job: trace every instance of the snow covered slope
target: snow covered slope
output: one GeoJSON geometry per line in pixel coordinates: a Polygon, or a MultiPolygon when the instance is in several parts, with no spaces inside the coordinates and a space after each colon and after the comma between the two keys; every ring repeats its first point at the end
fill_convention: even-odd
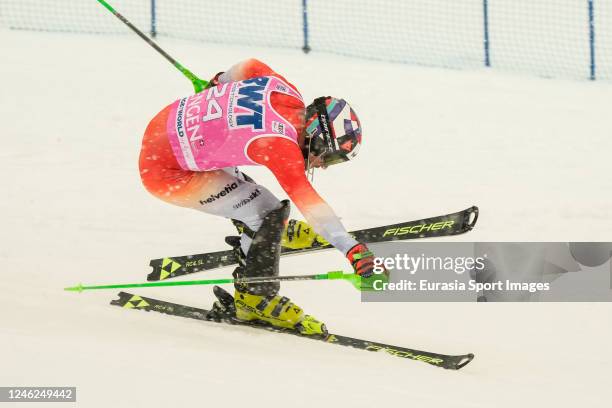
{"type": "MultiPolygon", "coordinates": [[[[415,362],[273,334],[108,307],[116,292],[66,293],[61,288],[78,283],[144,282],[149,258],[223,249],[223,236],[233,231],[228,221],[166,204],[148,195],[140,184],[137,166],[140,138],[150,118],[165,105],[191,91],[189,82],[137,38],[86,36],[0,31],[2,48],[0,112],[3,128],[0,155],[0,261],[4,268],[0,284],[0,385],[77,385],[79,407],[239,406],[399,406],[432,407],[602,406],[608,401],[611,332],[609,304],[481,304],[423,303],[362,304],[352,287],[336,282],[287,283],[281,292],[327,323],[332,332],[445,353],[475,352],[477,358],[461,372],[449,372],[415,362]]],[[[239,60],[255,55],[295,82],[307,99],[328,93],[349,99],[363,120],[365,145],[357,161],[315,174],[315,185],[351,229],[457,211],[475,203],[482,209],[479,224],[471,234],[446,240],[493,241],[516,240],[528,241],[609,240],[612,227],[612,184],[610,160],[612,118],[609,110],[612,88],[609,84],[529,79],[498,74],[426,69],[288,51],[223,47],[162,40],[160,44],[195,72],[206,78],[239,60]],[[364,201],[354,201],[354,179],[370,193],[364,201]]],[[[348,267],[340,253],[327,252],[282,260],[283,274],[316,273],[348,267]]],[[[207,308],[213,300],[209,287],[146,289],[137,293],[207,308]]],[[[268,171],[254,168],[247,173],[284,197],[268,171]]],[[[228,276],[230,269],[207,273],[209,277],[228,276]]]]}

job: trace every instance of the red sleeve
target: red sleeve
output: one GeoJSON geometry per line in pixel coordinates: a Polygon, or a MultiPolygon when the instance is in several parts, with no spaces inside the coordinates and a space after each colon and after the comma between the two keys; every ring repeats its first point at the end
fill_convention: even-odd
{"type": "Polygon", "coordinates": [[[308,207],[320,203],[325,202],[314,189],[308,180],[305,173],[305,165],[302,153],[296,143],[284,138],[278,137],[263,137],[256,140],[250,144],[247,150],[247,154],[253,161],[266,167],[275,175],[281,186],[304,215],[309,212],[308,207]]]}
{"type": "Polygon", "coordinates": [[[351,248],[357,244],[357,240],[350,236],[332,209],[319,195],[312,186],[305,175],[304,160],[297,144],[290,140],[280,137],[271,136],[257,139],[248,146],[247,153],[252,160],[270,169],[286,192],[312,227],[329,242],[344,254],[351,248]]]}

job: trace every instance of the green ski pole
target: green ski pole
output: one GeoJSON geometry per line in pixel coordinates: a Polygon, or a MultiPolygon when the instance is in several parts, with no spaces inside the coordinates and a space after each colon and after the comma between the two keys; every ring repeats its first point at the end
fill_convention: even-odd
{"type": "Polygon", "coordinates": [[[131,29],[146,42],[163,56],[191,81],[194,87],[196,93],[201,92],[208,85],[208,81],[203,80],[199,78],[173,58],[154,42],[137,28],[133,24],[117,11],[108,3],[104,0],[96,0],[131,29]]]}
{"type": "Polygon", "coordinates": [[[141,283],[121,284],[86,286],[79,284],[76,286],[64,288],[64,290],[69,291],[81,292],[85,290],[145,287],[174,286],[204,285],[240,283],[251,283],[272,282],[310,280],[345,280],[351,283],[356,289],[361,290],[361,277],[353,273],[346,274],[341,271],[332,271],[327,273],[322,274],[293,276],[271,277],[249,277],[234,279],[229,278],[225,279],[194,280],[186,281],[164,281],[141,283]]]}

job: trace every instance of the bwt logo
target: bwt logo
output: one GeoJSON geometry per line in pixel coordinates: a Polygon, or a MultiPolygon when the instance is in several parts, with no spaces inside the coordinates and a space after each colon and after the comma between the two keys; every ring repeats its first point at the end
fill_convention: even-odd
{"type": "Polygon", "coordinates": [[[242,81],[242,83],[249,85],[241,87],[238,91],[238,96],[237,105],[251,113],[236,113],[236,122],[239,127],[249,126],[255,130],[259,130],[263,129],[263,117],[265,112],[264,99],[264,93],[266,86],[270,79],[266,77],[260,77],[242,81]]]}

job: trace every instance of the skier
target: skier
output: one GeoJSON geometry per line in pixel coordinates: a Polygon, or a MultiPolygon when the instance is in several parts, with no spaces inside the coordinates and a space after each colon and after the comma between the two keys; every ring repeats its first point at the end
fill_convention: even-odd
{"type": "MultiPolygon", "coordinates": [[[[141,179],[146,189],[155,196],[169,203],[232,219],[243,230],[239,239],[226,239],[242,258],[241,265],[233,272],[235,277],[278,276],[281,241],[294,246],[316,245],[317,233],[345,255],[357,274],[364,278],[372,278],[374,257],[365,244],[357,242],[346,230],[331,208],[313,188],[305,173],[355,158],[361,143],[361,125],[355,113],[344,100],[331,97],[320,97],[306,107],[298,89],[265,64],[255,59],[249,59],[217,74],[203,92],[175,101],[156,115],[149,124],[144,134],[139,162],[141,179]],[[246,165],[262,165],[269,169],[309,223],[292,221],[290,228],[285,228],[290,208],[288,200],[281,201],[237,168],[246,165]]],[[[234,300],[236,318],[248,321],[262,321],[278,327],[297,330],[303,334],[323,334],[326,330],[324,325],[285,297],[278,295],[279,283],[236,284],[234,300]]]]}

